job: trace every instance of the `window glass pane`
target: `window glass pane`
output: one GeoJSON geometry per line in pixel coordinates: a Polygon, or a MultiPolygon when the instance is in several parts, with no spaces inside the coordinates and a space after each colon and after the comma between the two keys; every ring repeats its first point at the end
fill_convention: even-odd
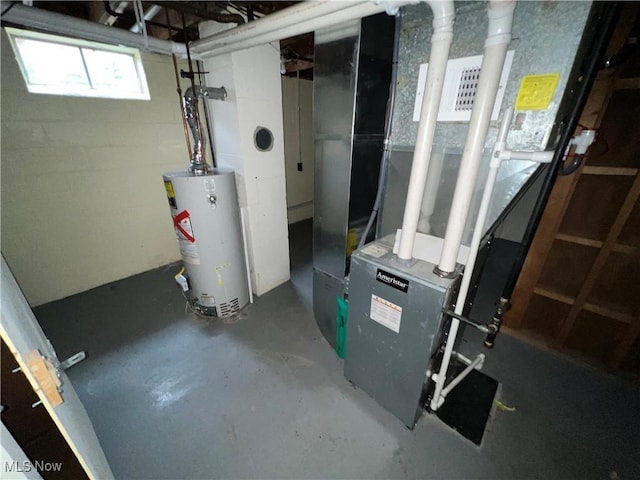
{"type": "Polygon", "coordinates": [[[126,92],[143,93],[139,80],[133,56],[126,54],[84,48],[82,49],[93,87],[99,89],[118,90],[122,92],[126,92]]]}
{"type": "Polygon", "coordinates": [[[23,38],[16,38],[15,41],[21,57],[29,82],[36,85],[68,85],[89,86],[80,51],[78,47],[46,42],[23,38]]]}
{"type": "Polygon", "coordinates": [[[28,91],[32,93],[65,95],[106,98],[149,100],[150,96],[139,51],[133,48],[103,44],[88,41],[5,27],[23,74],[28,91]]]}

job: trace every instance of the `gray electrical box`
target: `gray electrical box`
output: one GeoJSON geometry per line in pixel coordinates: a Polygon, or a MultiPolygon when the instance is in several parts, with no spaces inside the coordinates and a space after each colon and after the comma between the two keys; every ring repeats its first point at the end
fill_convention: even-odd
{"type": "Polygon", "coordinates": [[[406,426],[413,428],[420,415],[420,401],[433,354],[442,341],[444,317],[442,311],[450,306],[459,282],[459,275],[454,279],[443,279],[433,273],[434,264],[414,259],[409,265],[400,261],[392,252],[394,235],[389,235],[362,248],[352,255],[349,294],[349,310],[345,351],[345,377],[357,387],[366,392],[380,404],[403,421],[406,426]]]}

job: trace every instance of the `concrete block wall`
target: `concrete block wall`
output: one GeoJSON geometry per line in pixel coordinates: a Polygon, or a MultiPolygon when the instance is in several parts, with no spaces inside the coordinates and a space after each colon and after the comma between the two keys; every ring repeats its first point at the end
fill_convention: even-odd
{"type": "Polygon", "coordinates": [[[285,156],[285,161],[287,192],[288,223],[292,224],[313,217],[314,161],[312,116],[313,104],[313,82],[308,80],[282,76],[282,90],[285,156]],[[302,171],[298,171],[298,162],[302,162],[302,171]]]}
{"type": "MultiPolygon", "coordinates": [[[[247,222],[247,237],[252,286],[257,295],[263,294],[290,279],[283,121],[279,49],[270,44],[205,59],[204,66],[207,73],[207,85],[216,87],[223,86],[227,89],[228,95],[225,101],[210,100],[214,135],[214,147],[218,164],[235,169],[240,205],[245,211],[247,222]],[[259,151],[254,145],[254,133],[258,126],[267,128],[272,132],[274,141],[270,151],[259,151]]],[[[201,38],[213,33],[221,27],[212,22],[200,25],[201,38]]]]}
{"type": "Polygon", "coordinates": [[[170,218],[161,175],[166,171],[186,169],[188,159],[177,100],[171,57],[149,54],[142,55],[152,101],[135,101],[28,94],[5,33],[2,32],[1,110],[2,122],[1,167],[1,250],[33,307],[179,260],[179,253],[170,218]]]}

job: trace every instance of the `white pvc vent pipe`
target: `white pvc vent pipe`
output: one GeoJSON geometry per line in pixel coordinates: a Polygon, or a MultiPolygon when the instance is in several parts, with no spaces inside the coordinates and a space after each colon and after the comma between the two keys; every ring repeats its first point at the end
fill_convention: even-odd
{"type": "Polygon", "coordinates": [[[457,256],[461,243],[486,138],[508,47],[511,40],[511,30],[516,0],[490,0],[488,7],[489,25],[478,85],[468,130],[446,230],[443,247],[437,273],[445,276],[455,271],[457,256]]]}
{"type": "Polygon", "coordinates": [[[423,98],[415,150],[414,152],[400,239],[399,243],[398,258],[405,260],[410,260],[412,255],[429,165],[434,135],[450,47],[453,39],[453,25],[455,14],[453,1],[427,1],[433,12],[433,31],[429,64],[423,98]]]}
{"type": "MultiPolygon", "coordinates": [[[[540,163],[549,163],[553,157],[554,151],[530,152],[520,152],[508,150],[507,137],[511,123],[513,111],[510,107],[505,111],[496,143],[494,147],[486,182],[477,217],[470,247],[470,251],[457,297],[454,313],[462,316],[466,304],[466,300],[471,284],[472,276],[484,231],[493,192],[501,162],[507,160],[528,160],[540,163]]],[[[435,389],[430,405],[432,410],[436,410],[443,404],[448,393],[471,371],[468,367],[445,387],[447,372],[458,332],[460,321],[454,317],[451,322],[439,371],[434,377],[435,389]]],[[[475,368],[480,368],[485,357],[481,353],[471,365],[475,368]]]]}
{"type": "Polygon", "coordinates": [[[318,19],[327,14],[339,11],[355,5],[369,3],[369,0],[360,0],[349,2],[337,2],[330,0],[320,0],[318,1],[302,2],[297,5],[284,9],[259,19],[212,35],[193,42],[190,46],[192,52],[208,55],[216,49],[235,44],[242,41],[279,30],[314,19],[318,19]]]}
{"type": "Polygon", "coordinates": [[[177,43],[152,37],[148,37],[125,30],[61,14],[19,4],[15,4],[3,16],[1,20],[19,25],[43,30],[47,32],[76,36],[84,39],[112,44],[119,44],[137,48],[147,51],[164,54],[175,54],[181,57],[186,56],[186,48],[184,44],[177,43]]]}
{"type": "MultiPolygon", "coordinates": [[[[157,5],[153,5],[144,13],[143,18],[145,21],[152,20],[163,8],[157,5]]],[[[140,32],[142,29],[142,21],[134,24],[130,29],[131,32],[136,33],[140,32]]]]}
{"type": "MultiPolygon", "coordinates": [[[[487,215],[491,203],[491,199],[501,160],[499,153],[505,150],[507,137],[512,118],[512,110],[508,108],[503,117],[497,141],[492,156],[490,167],[481,202],[470,248],[470,253],[462,279],[457,298],[454,313],[462,315],[466,304],[466,300],[471,284],[471,280],[482,238],[487,215]]],[[[446,376],[452,354],[460,323],[458,319],[452,318],[439,371],[435,380],[435,388],[430,407],[433,411],[437,410],[444,402],[447,394],[456,384],[450,384],[445,391],[446,376]]]]}
{"type": "Polygon", "coordinates": [[[297,6],[288,8],[250,23],[228,30],[220,32],[190,44],[190,50],[206,58],[244,49],[322,29],[389,10],[390,6],[396,9],[414,2],[401,0],[396,0],[392,2],[376,2],[367,0],[352,2],[304,2],[297,6]],[[296,16],[290,10],[297,10],[296,16]]]}

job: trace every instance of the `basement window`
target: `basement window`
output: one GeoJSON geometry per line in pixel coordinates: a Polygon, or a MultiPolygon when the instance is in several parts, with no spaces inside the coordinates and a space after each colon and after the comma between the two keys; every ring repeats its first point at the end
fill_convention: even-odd
{"type": "Polygon", "coordinates": [[[105,44],[6,27],[6,30],[28,90],[30,93],[124,99],[151,100],[139,50],[132,48],[105,44]]]}

